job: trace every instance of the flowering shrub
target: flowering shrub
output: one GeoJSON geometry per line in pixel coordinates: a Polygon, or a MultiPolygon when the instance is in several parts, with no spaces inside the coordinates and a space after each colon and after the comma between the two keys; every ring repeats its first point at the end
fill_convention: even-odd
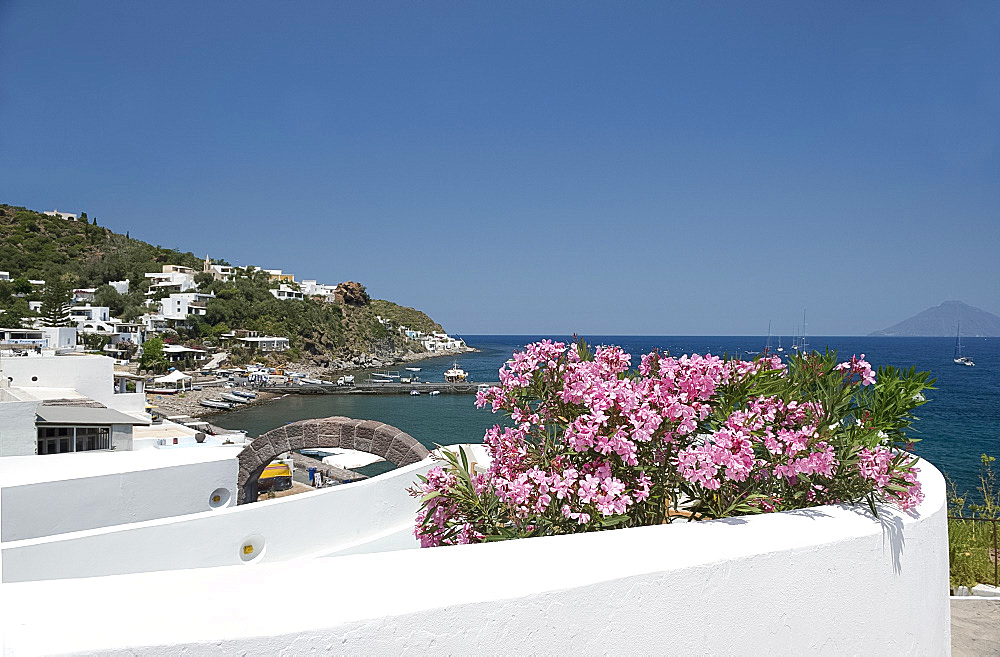
{"type": "Polygon", "coordinates": [[[618,347],[599,347],[593,355],[582,341],[572,346],[547,340],[528,345],[500,370],[501,385],[478,393],[476,404],[508,413],[511,423],[487,430],[483,443],[492,460],[486,472],[471,472],[464,452],[443,452],[442,461],[410,491],[421,498],[415,533],[424,547],[635,526],[796,509],[822,504],[866,502],[874,513],[878,501],[909,510],[923,500],[914,459],[906,450],[914,442],[906,437],[916,407],[926,402],[922,392],[933,384],[927,374],[882,367],[876,374],[863,355],[838,364],[834,352],[795,355],[786,366],[777,356],[748,361],[696,355],[675,358],[656,352],[643,355],[636,371],[631,370],[631,356],[618,347]]]}

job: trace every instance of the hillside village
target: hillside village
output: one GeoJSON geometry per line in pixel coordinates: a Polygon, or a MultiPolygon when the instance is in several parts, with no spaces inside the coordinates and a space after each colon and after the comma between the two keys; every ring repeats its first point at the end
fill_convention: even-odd
{"type": "Polygon", "coordinates": [[[0,348],[15,353],[50,348],[101,353],[119,362],[159,373],[170,367],[212,369],[227,361],[236,366],[258,361],[273,365],[293,363],[329,370],[385,366],[397,360],[465,351],[464,341],[451,336],[424,314],[384,300],[371,300],[362,284],[352,281],[331,285],[308,279],[298,281],[293,273],[251,265],[241,267],[207,257],[196,265],[192,255],[152,246],[90,224],[84,212],[79,215],[55,211],[41,213],[0,205],[5,244],[0,261],[11,269],[0,271],[0,348]],[[103,266],[105,260],[114,262],[120,253],[132,254],[140,249],[151,252],[147,266],[135,268],[135,256],[122,258],[133,267],[103,266]],[[96,248],[79,250],[78,242],[87,240],[96,248]],[[109,276],[122,270],[132,275],[118,280],[109,276]],[[38,254],[32,260],[24,260],[25,250],[38,254]],[[22,264],[20,272],[10,265],[22,264]]]}

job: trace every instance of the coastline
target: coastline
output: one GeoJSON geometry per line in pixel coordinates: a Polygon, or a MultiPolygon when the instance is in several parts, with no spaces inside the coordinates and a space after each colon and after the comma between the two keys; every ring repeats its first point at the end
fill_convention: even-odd
{"type": "MultiPolygon", "coordinates": [[[[257,394],[257,398],[229,409],[218,409],[202,406],[199,402],[218,398],[219,394],[230,389],[224,386],[213,386],[198,390],[190,390],[174,395],[146,394],[147,403],[166,416],[187,416],[193,418],[219,417],[244,407],[264,405],[293,393],[268,393],[266,388],[247,388],[257,394]]],[[[457,357],[467,353],[476,353],[481,350],[467,346],[464,350],[456,350],[444,352],[412,352],[387,362],[379,361],[379,365],[342,368],[323,367],[304,361],[295,361],[287,363],[284,367],[290,370],[304,373],[311,378],[334,380],[341,374],[356,373],[385,368],[404,363],[409,363],[444,357],[457,357]]]]}

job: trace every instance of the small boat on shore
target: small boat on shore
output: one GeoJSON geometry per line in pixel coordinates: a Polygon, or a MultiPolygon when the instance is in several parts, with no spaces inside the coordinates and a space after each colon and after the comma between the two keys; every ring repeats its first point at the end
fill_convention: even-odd
{"type": "Polygon", "coordinates": [[[242,397],[246,399],[252,399],[256,398],[257,394],[249,391],[239,390],[233,390],[232,394],[242,397]]]}
{"type": "Polygon", "coordinates": [[[233,404],[225,401],[219,400],[201,400],[199,403],[203,406],[211,408],[220,409],[229,409],[233,408],[233,404]]]}
{"type": "Polygon", "coordinates": [[[240,396],[232,393],[221,393],[220,396],[223,400],[239,404],[244,404],[249,403],[249,399],[240,396]]]}

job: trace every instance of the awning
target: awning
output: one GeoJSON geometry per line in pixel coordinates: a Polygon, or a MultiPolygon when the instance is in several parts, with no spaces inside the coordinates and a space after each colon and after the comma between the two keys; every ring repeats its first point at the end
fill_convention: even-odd
{"type": "Polygon", "coordinates": [[[178,370],[176,370],[168,374],[154,379],[154,383],[175,383],[179,381],[190,380],[194,377],[189,376],[178,370]]]}

